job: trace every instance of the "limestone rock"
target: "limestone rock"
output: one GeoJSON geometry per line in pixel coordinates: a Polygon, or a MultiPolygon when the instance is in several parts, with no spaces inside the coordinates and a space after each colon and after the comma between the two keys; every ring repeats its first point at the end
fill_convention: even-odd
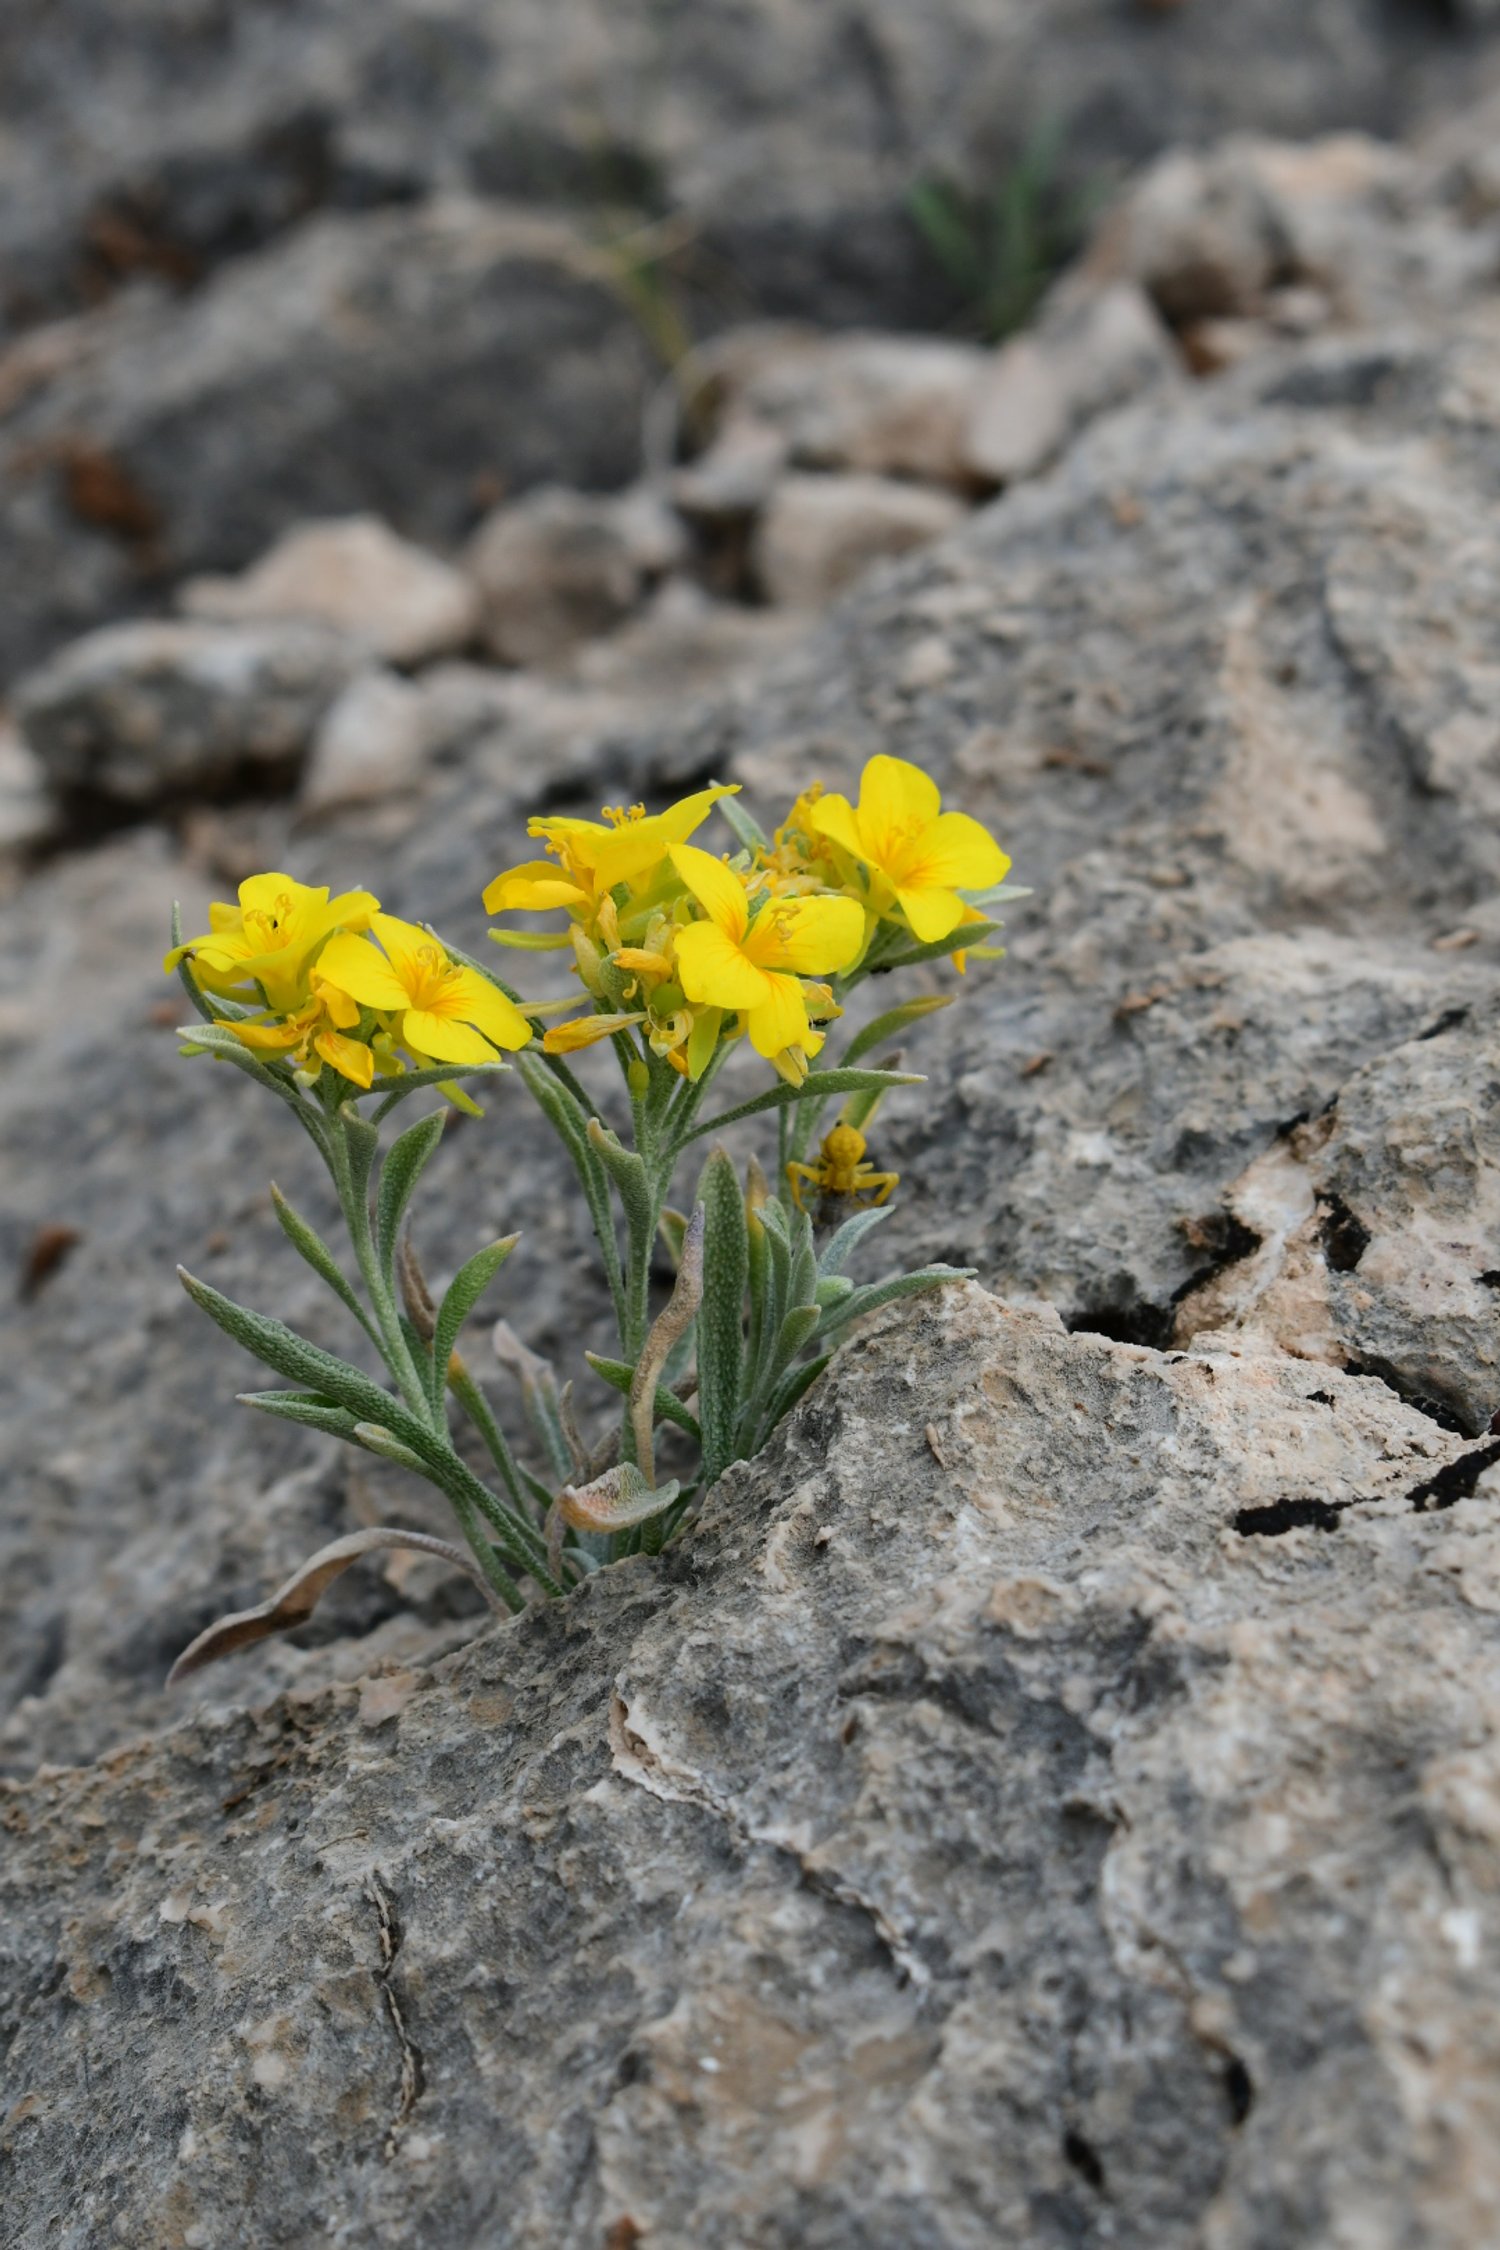
{"type": "Polygon", "coordinates": [[[395,534],[375,516],[360,516],[297,527],[241,577],[191,579],[181,592],[180,606],[190,615],[222,621],[252,623],[291,617],[327,624],[362,642],[374,655],[393,665],[413,665],[461,650],[475,635],[479,604],[472,584],[455,568],[395,534]]]}
{"type": "Polygon", "coordinates": [[[600,499],[561,488],[547,488],[497,510],[472,538],[466,563],[482,597],[484,638],[494,654],[509,664],[555,664],[582,644],[616,626],[640,606],[649,590],[682,558],[683,530],[663,503],[647,491],[600,499]]]}
{"type": "Polygon", "coordinates": [[[197,292],[169,302],[134,292],[102,307],[64,366],[0,419],[0,679],[100,616],[133,607],[177,573],[233,570],[251,562],[291,525],[370,510],[404,534],[444,548],[472,525],[478,489],[518,490],[564,474],[584,485],[623,483],[638,464],[640,412],[653,380],[645,343],[594,252],[564,223],[448,195],[411,208],[320,216],[283,243],[229,263],[197,292]]]}
{"type": "Polygon", "coordinates": [[[769,601],[795,608],[820,608],[875,561],[891,558],[932,542],[954,527],[963,514],[959,501],[937,490],[866,475],[789,475],[776,486],[758,527],[754,556],[759,581],[769,601]]]}
{"type": "Polygon", "coordinates": [[[45,775],[41,763],[13,725],[0,720],[0,852],[21,852],[43,841],[55,827],[55,809],[47,791],[45,775]]]}
{"type": "Polygon", "coordinates": [[[84,637],[21,683],[15,703],[21,731],[60,796],[102,799],[138,809],[186,791],[212,792],[250,768],[289,768],[300,759],[319,720],[361,661],[358,646],[322,627],[292,623],[235,626],[181,621],[119,625],[84,637]]]}
{"type": "Polygon", "coordinates": [[[794,465],[962,484],[966,475],[964,432],[987,359],[978,347],[936,339],[866,333],[794,340],[754,355],[739,384],[734,380],[736,355],[719,354],[714,363],[727,374],[731,411],[781,434],[794,465]]]}
{"type": "Polygon", "coordinates": [[[1333,2211],[1374,2250],[1484,2241],[1500,2201],[1490,2110],[1500,1993],[1488,1943],[1500,1718],[1500,1540],[1476,1483],[1494,1447],[1465,1447],[1374,1384],[1286,1359],[1159,1353],[1081,1335],[967,1289],[858,1337],[767,1457],[726,1477],[682,1547],[597,1577],[566,1605],[494,1629],[461,1656],[248,1711],[211,1699],[173,1733],[7,1790],[0,1999],[11,2034],[7,2209],[23,2237],[48,2230],[68,2192],[73,2239],[216,2239],[294,2242],[331,2229],[352,2243],[494,2240],[1037,2245],[1317,2243],[1333,2211]]]}
{"type": "Polygon", "coordinates": [[[429,747],[423,691],[394,673],[371,670],[354,678],[323,715],[312,743],[299,792],[299,801],[306,812],[326,812],[332,808],[409,794],[421,781],[429,747]]]}

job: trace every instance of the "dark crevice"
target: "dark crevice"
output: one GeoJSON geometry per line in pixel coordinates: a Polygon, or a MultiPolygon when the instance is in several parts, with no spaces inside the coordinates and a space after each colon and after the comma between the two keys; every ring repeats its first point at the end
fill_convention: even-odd
{"type": "Polygon", "coordinates": [[[1362,1359],[1351,1357],[1346,1362],[1346,1372],[1359,1378],[1380,1381],[1405,1404],[1450,1434],[1470,1438],[1481,1433],[1451,1402],[1417,1391],[1390,1362],[1378,1358],[1362,1359]]]}
{"type": "Polygon", "coordinates": [[[1479,1446],[1439,1470],[1411,1490],[1407,1497],[1415,1512],[1429,1512],[1447,1509],[1463,1499],[1473,1497],[1480,1477],[1484,1471],[1500,1459],[1500,1440],[1479,1446]]]}
{"type": "Polygon", "coordinates": [[[1356,1270],[1371,1240],[1370,1232],[1337,1194],[1322,1198],[1319,1226],[1319,1240],[1327,1264],[1333,1271],[1350,1272],[1356,1270]]]}
{"type": "Polygon", "coordinates": [[[1091,2142],[1075,2128],[1069,2127],[1062,2136],[1062,2149],[1065,2159],[1095,2191],[1102,2193],[1105,2188],[1105,2171],[1101,2157],[1091,2142]]]}
{"type": "Polygon", "coordinates": [[[1311,1528],[1330,1532],[1338,1527],[1344,1507],[1354,1503],[1333,1503],[1315,1498],[1285,1497],[1271,1503],[1239,1510],[1233,1518],[1233,1529],[1242,1536],[1280,1536],[1298,1528],[1311,1528]]]}
{"type": "Polygon", "coordinates": [[[1236,2055],[1231,2054],[1226,2063],[1223,2075],[1223,2085],[1232,2125],[1237,2127],[1244,2123],[1254,2106],[1255,2096],[1254,2082],[1244,2062],[1236,2055]]]}
{"type": "Polygon", "coordinates": [[[1117,1302],[1082,1306],[1064,1317],[1069,1333],[1095,1334],[1117,1342],[1163,1350],[1170,1340],[1174,1324],[1172,1306],[1158,1306],[1145,1301],[1117,1302]]]}
{"type": "Polygon", "coordinates": [[[1205,1253],[1206,1262],[1191,1273],[1172,1293],[1170,1302],[1174,1307],[1230,1267],[1250,1257],[1260,1248],[1263,1237],[1227,1210],[1219,1210],[1198,1218],[1181,1222],[1181,1230],[1190,1246],[1205,1253]]]}
{"type": "Polygon", "coordinates": [[[1431,1024],[1415,1035],[1415,1041],[1422,1042],[1434,1039],[1466,1022],[1470,1013],[1469,1007],[1460,1005],[1446,1010],[1431,1024]]]}

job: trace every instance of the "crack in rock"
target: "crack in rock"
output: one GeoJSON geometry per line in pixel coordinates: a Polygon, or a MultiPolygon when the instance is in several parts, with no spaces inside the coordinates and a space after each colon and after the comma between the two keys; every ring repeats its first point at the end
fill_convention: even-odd
{"type": "Polygon", "coordinates": [[[403,1933],[393,1903],[377,1872],[370,1870],[364,1892],[376,1910],[381,1963],[377,1978],[398,2044],[400,2067],[397,2104],[384,2136],[383,2155],[388,2162],[397,2154],[400,2138],[423,2091],[426,2075],[421,2051],[410,2036],[393,1981],[394,1965],[403,1941],[403,1933]]]}

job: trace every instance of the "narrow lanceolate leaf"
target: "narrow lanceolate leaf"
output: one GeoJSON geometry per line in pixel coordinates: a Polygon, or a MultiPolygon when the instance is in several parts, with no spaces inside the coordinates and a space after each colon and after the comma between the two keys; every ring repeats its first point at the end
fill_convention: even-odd
{"type": "Polygon", "coordinates": [[[815,1305],[818,1277],[818,1267],[811,1221],[807,1214],[798,1210],[789,1224],[793,1253],[788,1286],[788,1304],[792,1309],[815,1305]]]}
{"type": "Polygon", "coordinates": [[[849,1322],[900,1298],[974,1278],[978,1269],[958,1269],[943,1265],[936,1265],[856,1290],[839,1305],[823,1315],[819,1330],[820,1341],[846,1326],[849,1322]]]}
{"type": "Polygon", "coordinates": [[[763,829],[739,799],[728,797],[719,800],[715,809],[743,848],[752,851],[769,849],[770,840],[763,829]]]}
{"type": "MultiPolygon", "coordinates": [[[[654,1413],[656,1420],[671,1422],[701,1444],[702,1435],[699,1420],[671,1389],[659,1384],[655,1394],[654,1413]]],[[[585,1351],[584,1356],[588,1364],[605,1382],[622,1395],[629,1396],[633,1385],[636,1370],[632,1364],[585,1351]]]]}
{"type": "Polygon", "coordinates": [[[697,1360],[699,1391],[699,1417],[703,1435],[703,1483],[711,1486],[735,1458],[744,1369],[743,1314],[750,1269],[744,1199],[732,1162],[721,1146],[710,1155],[700,1179],[697,1196],[704,1213],[704,1292],[697,1318],[697,1360]]]}
{"type": "Polygon", "coordinates": [[[827,1367],[833,1355],[828,1352],[792,1370],[784,1379],[773,1396],[766,1420],[766,1435],[770,1433],[801,1399],[817,1378],[827,1367]]]}
{"type": "Polygon", "coordinates": [[[840,1274],[844,1265],[867,1234],[892,1215],[890,1206],[863,1210],[851,1216],[838,1227],[823,1248],[819,1261],[820,1273],[825,1279],[840,1274]]]}
{"type": "Polygon", "coordinates": [[[279,1418],[347,1439],[351,1437],[356,1426],[355,1417],[346,1410],[316,1393],[272,1391],[238,1395],[237,1402],[279,1418]]]}
{"type": "Polygon", "coordinates": [[[702,1302],[703,1280],[704,1214],[701,1204],[695,1208],[685,1232],[682,1257],[670,1299],[650,1329],[634,1374],[628,1404],[638,1463],[648,1483],[654,1483],[654,1401],[661,1378],[676,1344],[690,1329],[702,1302]]]}
{"type": "Polygon", "coordinates": [[[301,1337],[279,1321],[244,1308],[179,1268],[179,1276],[187,1293],[228,1335],[277,1373],[298,1384],[306,1385],[315,1395],[347,1410],[357,1420],[367,1420],[393,1427],[405,1439],[419,1427],[394,1398],[358,1370],[301,1337]]]}
{"type": "Polygon", "coordinates": [[[815,1301],[820,1310],[827,1310],[839,1304],[852,1293],[855,1283],[846,1275],[826,1275],[817,1280],[815,1301]]]}
{"type": "Polygon", "coordinates": [[[821,1316],[817,1305],[804,1305],[791,1308],[783,1319],[774,1352],[771,1371],[773,1380],[781,1376],[819,1327],[821,1316]]]}
{"type": "Polygon", "coordinates": [[[271,1195],[275,1213],[284,1233],[306,1262],[344,1304],[367,1334],[378,1342],[377,1332],[358,1299],[352,1286],[338,1265],[331,1249],[272,1182],[271,1195]]]}
{"type": "Polygon", "coordinates": [[[946,957],[981,946],[995,935],[1001,924],[987,920],[961,925],[942,938],[910,948],[879,963],[882,971],[903,969],[921,963],[946,957]]]}
{"type": "Polygon", "coordinates": [[[400,1075],[375,1077],[368,1093],[383,1097],[370,1122],[378,1123],[395,1107],[411,1095],[431,1087],[443,1088],[450,1082],[464,1081],[504,1074],[511,1066],[499,1061],[475,1064],[449,1064],[409,1071],[400,1075]]]}
{"type": "Polygon", "coordinates": [[[391,1274],[401,1221],[420,1176],[433,1155],[444,1130],[444,1113],[439,1110],[406,1129],[391,1146],[381,1170],[377,1207],[377,1241],[382,1271],[391,1274]]]}
{"type": "Polygon", "coordinates": [[[744,1118],[841,1093],[876,1092],[926,1082],[920,1074],[842,1068],[811,1074],[802,1087],[781,1084],[765,1093],[693,1126],[683,1137],[681,1145],[721,1129],[744,1118]]]}
{"type": "Polygon", "coordinates": [[[514,1234],[486,1246],[469,1259],[454,1278],[444,1296],[437,1316],[432,1349],[432,1365],[435,1402],[441,1402],[451,1355],[463,1325],[491,1280],[510,1254],[520,1236],[514,1234]]]}
{"type": "Polygon", "coordinates": [[[890,1009],[875,1019],[854,1036],[841,1060],[846,1065],[852,1065],[912,1025],[954,1004],[952,995],[930,995],[916,997],[890,1009]]]}
{"type": "Polygon", "coordinates": [[[356,1561],[374,1550],[401,1548],[434,1555],[462,1570],[478,1585],[491,1609],[501,1612],[503,1605],[472,1558],[450,1542],[420,1532],[377,1526],[343,1536],[319,1550],[267,1601],[219,1620],[197,1636],[179,1656],[168,1675],[168,1686],[245,1646],[299,1625],[312,1615],[326,1588],[356,1561]]]}

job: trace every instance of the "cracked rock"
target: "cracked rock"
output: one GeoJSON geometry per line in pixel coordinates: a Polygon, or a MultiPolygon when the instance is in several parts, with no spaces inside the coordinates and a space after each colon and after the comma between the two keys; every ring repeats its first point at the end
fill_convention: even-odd
{"type": "Polygon", "coordinates": [[[392,1674],[388,1695],[342,1687],[249,1711],[212,1699],[171,1733],[7,1789],[0,2000],[10,2024],[7,2207],[17,2227],[70,2245],[235,2227],[235,2241],[604,2240],[626,2227],[663,2242],[932,2246],[1104,2239],[1135,2246],[1317,2242],[1338,2209],[1374,2250],[1486,2240],[1500,2196],[1487,2117],[1500,1999],[1487,1939],[1500,1763],[1500,1539],[1489,1494],[1421,1513],[1411,1492],[1472,1450],[1375,1384],[1287,1359],[1157,1353],[1086,1336],[961,1288],[862,1335],[762,1461],[730,1473],[681,1548],[613,1570],[425,1672],[392,1674]]]}

